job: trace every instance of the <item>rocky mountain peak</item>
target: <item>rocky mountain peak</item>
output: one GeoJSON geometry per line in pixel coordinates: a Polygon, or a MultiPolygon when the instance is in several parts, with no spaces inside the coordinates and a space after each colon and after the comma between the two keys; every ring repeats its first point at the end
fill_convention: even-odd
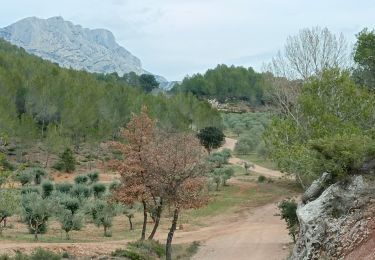
{"type": "MultiPolygon", "coordinates": [[[[90,72],[107,73],[117,72],[121,76],[124,74],[132,71],[138,74],[149,73],[142,68],[141,61],[127,50],[116,42],[114,35],[109,30],[103,29],[88,29],[65,20],[61,16],[57,16],[46,19],[42,19],[35,17],[26,18],[4,28],[0,29],[0,37],[3,38],[13,44],[23,48],[28,52],[57,63],[64,67],[69,67],[80,70],[83,69],[90,72]]],[[[167,81],[161,77],[157,77],[159,81],[167,81]]]]}

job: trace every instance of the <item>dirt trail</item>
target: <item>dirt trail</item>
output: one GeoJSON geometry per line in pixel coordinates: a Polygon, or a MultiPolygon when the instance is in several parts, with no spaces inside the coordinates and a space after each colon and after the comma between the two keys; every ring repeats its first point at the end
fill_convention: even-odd
{"type": "MultiPolygon", "coordinates": [[[[222,225],[220,231],[209,230],[210,228],[200,230],[202,234],[201,240],[205,241],[203,246],[193,258],[195,260],[229,260],[233,259],[240,260],[264,260],[283,259],[287,257],[288,253],[286,246],[290,241],[285,224],[277,215],[278,211],[275,204],[271,203],[249,212],[242,212],[237,219],[229,224],[222,225]]],[[[258,165],[254,165],[253,171],[268,177],[282,177],[282,173],[277,171],[267,169],[258,165]]],[[[226,142],[221,149],[225,148],[233,150],[237,141],[236,139],[226,138],[226,142]]],[[[245,161],[235,157],[232,157],[229,163],[236,164],[241,164],[245,161]]],[[[184,233],[185,237],[192,237],[184,233]]]]}
{"type": "MultiPolygon", "coordinates": [[[[265,168],[261,166],[254,164],[254,168],[251,168],[251,172],[252,171],[265,176],[268,177],[276,177],[274,178],[282,177],[283,175],[281,172],[265,168]]],[[[225,138],[225,143],[222,148],[218,149],[221,150],[226,148],[233,151],[238,140],[230,138],[225,138]]],[[[231,157],[228,161],[232,164],[238,164],[243,165],[244,160],[241,159],[236,157],[231,157]]]]}
{"type": "Polygon", "coordinates": [[[288,254],[285,245],[290,242],[285,226],[280,217],[274,215],[277,211],[275,204],[268,204],[246,214],[236,222],[222,228],[222,234],[216,234],[213,238],[207,239],[203,246],[193,258],[193,260],[229,260],[233,259],[240,260],[265,260],[284,259],[288,254]]]}

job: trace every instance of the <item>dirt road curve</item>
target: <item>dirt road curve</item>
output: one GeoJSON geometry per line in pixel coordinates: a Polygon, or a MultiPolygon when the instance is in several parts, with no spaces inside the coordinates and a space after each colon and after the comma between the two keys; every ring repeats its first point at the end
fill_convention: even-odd
{"type": "MultiPolygon", "coordinates": [[[[222,227],[222,233],[206,239],[204,244],[193,259],[196,260],[264,260],[285,259],[289,253],[285,249],[285,245],[290,242],[284,222],[277,215],[277,209],[275,204],[268,204],[251,212],[245,212],[243,216],[233,223],[222,227]]],[[[256,164],[252,171],[270,177],[280,177],[283,175],[280,172],[267,169],[256,164]]],[[[227,138],[223,148],[234,149],[237,140],[229,138],[227,138]]],[[[233,156],[230,161],[233,164],[239,164],[243,161],[233,156]]]]}
{"type": "Polygon", "coordinates": [[[243,220],[237,222],[236,225],[230,225],[229,230],[224,225],[223,229],[228,233],[211,238],[207,240],[198,252],[193,258],[195,260],[230,260],[234,259],[239,260],[266,260],[283,259],[287,256],[288,251],[282,249],[286,244],[290,242],[285,226],[278,216],[274,216],[277,210],[275,204],[269,204],[248,213],[243,220]]]}
{"type": "MultiPolygon", "coordinates": [[[[254,164],[254,168],[253,168],[250,170],[259,174],[263,175],[267,177],[276,177],[274,178],[282,177],[282,173],[281,172],[265,168],[261,166],[254,164]]],[[[225,138],[225,143],[221,149],[227,148],[233,151],[237,142],[237,140],[230,138],[225,138]]],[[[232,164],[242,164],[243,162],[244,161],[236,157],[231,157],[228,161],[232,164]]]]}

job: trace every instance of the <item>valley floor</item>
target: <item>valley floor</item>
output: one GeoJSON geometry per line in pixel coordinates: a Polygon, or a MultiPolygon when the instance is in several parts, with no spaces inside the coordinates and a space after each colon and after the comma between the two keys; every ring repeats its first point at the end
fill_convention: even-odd
{"type": "MultiPolygon", "coordinates": [[[[272,183],[256,184],[256,176],[263,175],[277,182],[283,176],[280,172],[264,168],[256,165],[252,170],[251,176],[239,175],[231,179],[227,188],[232,187],[239,198],[244,199],[242,206],[232,208],[229,212],[225,212],[204,218],[196,225],[188,225],[182,230],[177,231],[173,242],[177,244],[185,244],[200,240],[202,245],[193,259],[198,260],[229,260],[233,259],[262,260],[284,259],[288,254],[290,240],[285,223],[277,214],[278,213],[276,202],[286,197],[298,194],[294,188],[290,188],[287,184],[272,183]]],[[[3,239],[0,244],[0,255],[4,253],[13,253],[17,250],[24,252],[32,252],[35,248],[42,247],[57,252],[70,252],[77,256],[108,255],[116,249],[125,247],[128,242],[135,240],[132,236],[128,239],[117,239],[113,236],[112,240],[69,243],[42,242],[34,243],[21,241],[17,242],[3,239]]],[[[161,228],[156,238],[164,242],[168,230],[167,226],[161,228]]],[[[236,141],[228,138],[224,147],[233,149],[236,141]]],[[[232,158],[230,163],[240,165],[243,161],[237,158],[232,158]]]]}

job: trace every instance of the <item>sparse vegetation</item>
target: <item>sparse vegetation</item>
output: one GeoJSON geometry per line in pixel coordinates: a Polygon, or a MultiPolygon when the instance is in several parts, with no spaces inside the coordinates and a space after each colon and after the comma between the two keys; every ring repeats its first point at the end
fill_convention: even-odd
{"type": "MultiPolygon", "coordinates": [[[[353,54],[357,66],[349,70],[346,64],[345,41],[324,28],[302,29],[299,34],[289,38],[284,51],[279,54],[267,68],[268,72],[258,73],[249,68],[221,65],[203,75],[197,74],[186,78],[168,93],[154,91],[159,85],[154,75],[130,73],[120,76],[116,73],[104,75],[66,69],[28,54],[0,39],[0,240],[26,242],[33,240],[43,242],[92,242],[134,240],[111,254],[115,257],[138,260],[159,259],[187,259],[197,252],[199,243],[173,245],[175,231],[186,229],[185,235],[215,221],[222,227],[219,216],[242,224],[245,210],[300,193],[297,183],[304,189],[324,171],[333,176],[330,182],[345,181],[350,176],[363,173],[375,158],[375,107],[374,80],[375,62],[371,54],[375,52],[375,33],[366,29],[359,33],[353,54]],[[216,109],[217,100],[226,104],[239,103],[247,105],[246,113],[223,113],[235,110],[216,109]],[[277,179],[278,172],[264,170],[255,163],[273,169],[277,165],[284,172],[293,174],[295,178],[277,179]],[[235,146],[234,151],[221,148],[226,138],[235,146]],[[165,238],[165,245],[155,240],[159,231],[165,238]]],[[[278,204],[281,219],[285,220],[290,237],[296,242],[299,230],[296,200],[285,199],[278,204]]],[[[40,248],[29,255],[17,252],[15,256],[0,256],[0,260],[58,259],[71,257],[67,251],[60,255],[40,248]]],[[[337,206],[331,208],[332,218],[340,218],[345,212],[337,206]]]]}
{"type": "Polygon", "coordinates": [[[298,234],[299,230],[299,221],[296,213],[297,207],[297,203],[292,199],[288,199],[284,200],[278,204],[278,207],[280,211],[281,218],[284,219],[287,224],[287,229],[288,227],[289,234],[293,240],[294,244],[296,242],[296,238],[298,234]]]}

